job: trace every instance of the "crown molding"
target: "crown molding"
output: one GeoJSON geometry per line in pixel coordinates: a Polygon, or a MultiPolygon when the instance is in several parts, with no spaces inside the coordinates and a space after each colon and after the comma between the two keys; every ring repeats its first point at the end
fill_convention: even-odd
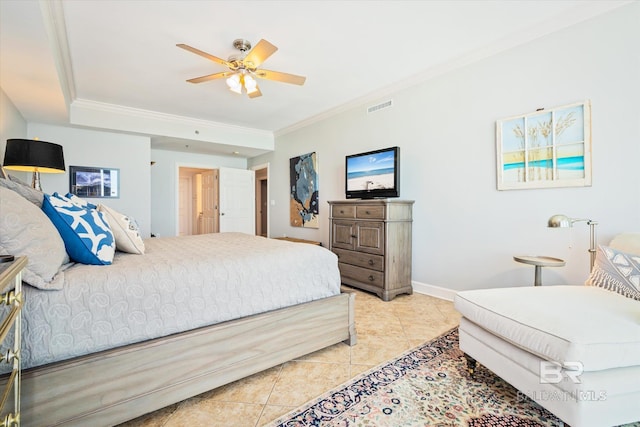
{"type": "Polygon", "coordinates": [[[71,104],[70,124],[93,127],[158,136],[163,136],[208,142],[269,150],[274,150],[274,137],[272,132],[222,123],[124,106],[82,99],[77,99],[71,104]]]}
{"type": "Polygon", "coordinates": [[[176,115],[114,104],[106,103],[84,99],[78,99],[73,102],[73,107],[83,108],[110,113],[115,113],[139,119],[150,119],[186,125],[191,127],[214,128],[254,135],[271,136],[274,134],[270,131],[262,130],[200,119],[184,116],[176,115]]]}

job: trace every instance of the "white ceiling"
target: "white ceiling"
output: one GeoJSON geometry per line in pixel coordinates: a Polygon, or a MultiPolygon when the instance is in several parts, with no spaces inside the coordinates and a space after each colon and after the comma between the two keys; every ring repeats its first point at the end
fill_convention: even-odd
{"type": "MultiPolygon", "coordinates": [[[[193,119],[201,123],[222,124],[279,134],[358,103],[379,100],[388,93],[576,23],[629,2],[625,1],[296,1],[259,1],[43,0],[39,1],[0,0],[0,85],[27,121],[57,124],[84,124],[69,117],[70,105],[88,103],[120,109],[122,114],[139,110],[181,120],[193,119]],[[241,37],[255,45],[263,37],[280,49],[263,63],[262,68],[307,76],[305,86],[258,80],[263,97],[253,99],[230,92],[222,79],[199,84],[186,83],[186,79],[226,70],[222,66],[174,46],[182,42],[225,59],[236,52],[231,43],[241,37]]],[[[174,147],[212,153],[238,151],[248,158],[265,150],[177,138],[157,128],[145,132],[152,136],[152,148],[174,147]]]]}

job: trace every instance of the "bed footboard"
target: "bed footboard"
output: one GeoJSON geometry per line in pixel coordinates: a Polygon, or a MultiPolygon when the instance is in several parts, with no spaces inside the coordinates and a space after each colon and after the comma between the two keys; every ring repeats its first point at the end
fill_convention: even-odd
{"type": "Polygon", "coordinates": [[[166,406],[342,341],[350,345],[355,344],[354,294],[344,293],[336,296],[178,334],[24,371],[22,383],[22,426],[29,426],[114,425],[166,406]]]}

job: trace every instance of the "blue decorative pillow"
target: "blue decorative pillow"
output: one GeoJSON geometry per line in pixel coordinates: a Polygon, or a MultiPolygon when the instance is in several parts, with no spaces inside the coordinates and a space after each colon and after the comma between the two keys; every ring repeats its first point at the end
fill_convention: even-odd
{"type": "Polygon", "coordinates": [[[63,239],[67,253],[72,260],[84,264],[107,265],[111,264],[115,253],[115,242],[113,234],[103,214],[94,209],[85,209],[55,195],[44,195],[42,209],[57,229],[63,239]]]}
{"type": "Polygon", "coordinates": [[[78,206],[88,209],[97,209],[97,205],[96,205],[85,200],[71,193],[67,193],[65,196],[61,196],[57,193],[54,193],[54,196],[61,198],[64,200],[65,198],[75,205],[78,206]]]}

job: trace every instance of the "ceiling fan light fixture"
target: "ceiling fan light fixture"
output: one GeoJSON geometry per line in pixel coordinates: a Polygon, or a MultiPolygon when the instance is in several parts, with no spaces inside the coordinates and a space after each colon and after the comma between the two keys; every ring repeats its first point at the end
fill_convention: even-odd
{"type": "Polygon", "coordinates": [[[176,44],[181,48],[196,54],[216,63],[227,67],[228,71],[210,74],[186,80],[190,83],[201,83],[217,79],[226,78],[226,83],[230,90],[239,94],[246,93],[251,98],[256,98],[263,95],[257,85],[256,78],[258,78],[292,84],[303,85],[306,79],[305,77],[281,72],[261,69],[261,64],[279,49],[262,38],[253,48],[250,42],[243,39],[236,39],[232,45],[240,51],[240,55],[231,56],[225,60],[185,44],[176,44]]]}
{"type": "Polygon", "coordinates": [[[247,74],[247,75],[244,76],[244,86],[247,92],[248,95],[257,91],[257,84],[255,79],[251,76],[247,74]]]}
{"type": "Polygon", "coordinates": [[[238,74],[232,74],[226,81],[227,84],[230,90],[236,93],[241,94],[242,92],[242,85],[240,77],[238,74]]]}

